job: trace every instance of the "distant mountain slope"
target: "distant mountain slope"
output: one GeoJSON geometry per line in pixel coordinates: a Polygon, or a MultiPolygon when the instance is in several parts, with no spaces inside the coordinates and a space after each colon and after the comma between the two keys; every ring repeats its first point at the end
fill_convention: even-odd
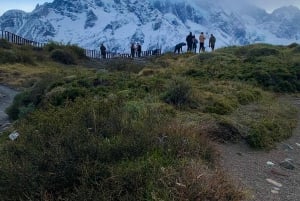
{"type": "Polygon", "coordinates": [[[55,0],[51,3],[46,3],[36,7],[34,11],[30,13],[26,13],[22,11],[14,10],[8,11],[0,17],[0,29],[13,32],[26,38],[41,42],[51,40],[67,43],[74,43],[89,49],[99,48],[99,44],[104,42],[107,47],[110,51],[124,52],[128,52],[131,42],[138,42],[142,44],[144,49],[161,48],[165,50],[172,49],[174,45],[185,40],[186,35],[191,31],[198,37],[201,31],[208,35],[213,32],[217,39],[217,47],[228,45],[240,45],[258,42],[263,42],[275,44],[286,44],[299,41],[300,35],[300,10],[295,7],[284,7],[276,10],[271,14],[266,13],[265,11],[256,7],[249,5],[246,7],[237,5],[230,7],[225,1],[221,4],[216,0],[212,0],[208,2],[203,0],[178,0],[174,1],[168,0],[145,0],[141,1],[133,0],[55,0]]]}

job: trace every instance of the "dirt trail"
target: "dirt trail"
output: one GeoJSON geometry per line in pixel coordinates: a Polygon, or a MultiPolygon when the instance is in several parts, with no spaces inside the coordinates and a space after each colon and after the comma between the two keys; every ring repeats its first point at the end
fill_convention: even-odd
{"type": "MultiPolygon", "coordinates": [[[[217,147],[221,154],[221,165],[228,174],[232,176],[237,185],[241,186],[247,190],[247,200],[252,201],[300,201],[300,112],[298,118],[298,124],[294,131],[293,136],[287,140],[278,144],[277,147],[269,152],[261,151],[255,151],[251,149],[244,143],[234,144],[218,144],[217,147]],[[289,162],[281,163],[286,160],[289,162]],[[283,166],[289,166],[287,168],[283,166]]],[[[300,98],[292,98],[290,101],[300,110],[300,98]]]]}
{"type": "Polygon", "coordinates": [[[9,123],[9,120],[7,114],[5,113],[5,109],[11,104],[15,96],[18,92],[15,90],[10,88],[3,85],[0,85],[0,132],[4,129],[5,129],[7,123],[9,123]]]}

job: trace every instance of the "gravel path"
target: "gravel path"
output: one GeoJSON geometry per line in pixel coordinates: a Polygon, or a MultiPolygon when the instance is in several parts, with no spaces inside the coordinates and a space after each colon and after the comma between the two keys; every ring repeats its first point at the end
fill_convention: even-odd
{"type": "Polygon", "coordinates": [[[7,107],[12,103],[14,96],[18,93],[17,91],[5,86],[1,85],[0,86],[0,132],[4,130],[9,121],[7,114],[4,112],[7,107]]]}
{"type": "MultiPolygon", "coordinates": [[[[294,131],[293,136],[287,140],[278,144],[276,149],[271,150],[270,152],[260,151],[255,151],[251,149],[244,143],[234,144],[218,144],[217,147],[221,154],[221,165],[228,174],[232,176],[237,185],[245,189],[247,193],[247,201],[300,201],[300,113],[299,116],[298,125],[294,131]]],[[[300,98],[294,98],[290,101],[300,110],[300,98]]]]}

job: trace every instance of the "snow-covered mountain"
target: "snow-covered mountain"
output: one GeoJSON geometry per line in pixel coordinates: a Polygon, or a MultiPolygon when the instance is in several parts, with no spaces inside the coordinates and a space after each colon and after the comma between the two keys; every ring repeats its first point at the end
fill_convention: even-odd
{"type": "Polygon", "coordinates": [[[43,42],[51,40],[66,43],[77,44],[88,49],[98,49],[100,43],[104,43],[110,51],[123,52],[129,52],[130,43],[135,42],[141,43],[144,50],[160,48],[164,50],[172,49],[178,42],[184,42],[187,34],[191,32],[198,37],[201,31],[208,35],[212,33],[217,37],[216,47],[231,45],[242,45],[251,43],[262,42],[276,44],[287,44],[300,41],[300,10],[294,6],[279,8],[270,14],[263,10],[254,6],[242,4],[238,1],[234,4],[227,0],[173,0],[55,0],[51,3],[47,3],[37,6],[32,13],[27,13],[17,10],[9,10],[0,17],[0,29],[12,32],[34,41],[43,42]]]}

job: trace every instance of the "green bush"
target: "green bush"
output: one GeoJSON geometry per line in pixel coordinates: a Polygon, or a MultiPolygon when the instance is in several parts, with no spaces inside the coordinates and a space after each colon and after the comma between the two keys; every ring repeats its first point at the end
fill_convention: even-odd
{"type": "MultiPolygon", "coordinates": [[[[293,129],[296,125],[297,121],[296,120],[297,111],[286,102],[279,103],[273,102],[264,107],[264,111],[260,111],[260,116],[256,115],[256,119],[252,119],[248,126],[249,126],[248,130],[248,134],[246,137],[247,142],[251,147],[259,149],[269,149],[273,148],[279,142],[286,139],[292,135],[293,129]]],[[[258,110],[262,109],[257,108],[258,110]]]]}
{"type": "Polygon", "coordinates": [[[2,50],[0,48],[0,64],[11,63],[16,63],[18,60],[18,58],[16,54],[12,51],[2,50]]]}
{"type": "Polygon", "coordinates": [[[64,50],[60,49],[56,49],[52,51],[50,56],[54,61],[59,62],[63,64],[69,65],[73,64],[77,64],[76,63],[74,56],[70,53],[64,50]]]}
{"type": "Polygon", "coordinates": [[[76,55],[76,58],[79,59],[84,59],[86,58],[85,51],[84,49],[76,45],[67,45],[66,48],[67,49],[75,55],[76,55]]]}
{"type": "Polygon", "coordinates": [[[248,53],[247,54],[248,57],[251,58],[259,57],[264,56],[279,55],[280,53],[277,49],[269,47],[260,47],[256,48],[250,49],[248,53]]]}
{"type": "MultiPolygon", "coordinates": [[[[80,59],[84,59],[86,58],[85,54],[85,50],[82,48],[76,45],[69,45],[71,44],[65,45],[55,42],[51,42],[47,44],[45,44],[47,45],[43,48],[47,51],[52,53],[57,50],[60,50],[66,53],[72,54],[71,55],[75,58],[80,59]]],[[[65,62],[64,64],[66,64],[65,62]]]]}
{"type": "Polygon", "coordinates": [[[259,101],[262,97],[261,91],[254,89],[243,89],[245,90],[238,91],[236,95],[239,103],[243,105],[244,105],[254,102],[259,101]]]}
{"type": "Polygon", "coordinates": [[[46,51],[51,52],[57,49],[65,49],[63,48],[64,46],[63,45],[53,41],[52,41],[48,43],[47,43],[44,48],[46,51]]]}
{"type": "Polygon", "coordinates": [[[228,200],[238,201],[242,196],[225,180],[216,180],[220,175],[195,182],[190,173],[197,175],[207,170],[202,163],[213,167],[216,155],[208,142],[199,136],[197,128],[185,127],[181,123],[165,124],[169,119],[162,107],[153,107],[141,102],[124,103],[119,97],[109,97],[108,99],[98,100],[91,98],[81,98],[63,108],[57,108],[49,106],[47,110],[37,110],[29,117],[20,121],[17,125],[17,129],[22,135],[17,141],[3,145],[0,151],[0,197],[5,200],[40,199],[53,201],[61,199],[69,200],[145,200],[156,198],[170,200],[193,200],[200,192],[204,200],[212,196],[224,199],[230,195],[237,198],[228,200]],[[175,186],[177,181],[183,181],[188,185],[192,185],[193,189],[187,188],[185,194],[178,199],[177,195],[182,191],[175,186]],[[221,189],[225,188],[230,190],[217,193],[210,192],[211,196],[204,193],[209,189],[205,187],[221,189]],[[188,161],[197,161],[197,163],[192,163],[188,161]]]}
{"type": "Polygon", "coordinates": [[[205,105],[204,112],[209,113],[213,113],[221,115],[230,114],[234,109],[238,107],[238,101],[233,97],[226,97],[222,95],[220,96],[216,94],[213,96],[209,97],[206,104],[205,105]]]}
{"type": "Polygon", "coordinates": [[[34,62],[32,56],[29,52],[22,51],[10,49],[11,50],[1,49],[0,50],[0,64],[10,63],[12,64],[17,63],[32,64],[33,66],[34,62]]]}
{"type": "Polygon", "coordinates": [[[297,43],[290,43],[292,44],[288,45],[288,48],[295,48],[299,46],[299,44],[297,43]]]}
{"type": "Polygon", "coordinates": [[[188,80],[184,79],[185,78],[176,77],[168,84],[166,93],[164,94],[163,99],[166,103],[172,104],[179,107],[183,107],[182,106],[191,104],[193,102],[192,95],[192,87],[188,80]]]}
{"type": "Polygon", "coordinates": [[[293,50],[293,53],[300,53],[300,45],[296,46],[293,50]]]}
{"type": "Polygon", "coordinates": [[[60,106],[65,104],[67,100],[68,101],[73,101],[77,98],[86,96],[88,93],[87,89],[75,87],[66,88],[60,87],[56,87],[58,88],[55,88],[48,93],[46,94],[46,98],[45,102],[47,102],[55,106],[60,106]]]}
{"type": "Polygon", "coordinates": [[[11,49],[12,48],[12,44],[8,42],[8,41],[4,39],[0,39],[0,48],[7,49],[11,49]]]}
{"type": "Polygon", "coordinates": [[[6,113],[8,114],[9,118],[13,120],[17,120],[19,118],[20,110],[21,107],[27,107],[31,102],[30,97],[30,93],[29,91],[25,91],[16,95],[11,106],[6,109],[6,113]]]}

